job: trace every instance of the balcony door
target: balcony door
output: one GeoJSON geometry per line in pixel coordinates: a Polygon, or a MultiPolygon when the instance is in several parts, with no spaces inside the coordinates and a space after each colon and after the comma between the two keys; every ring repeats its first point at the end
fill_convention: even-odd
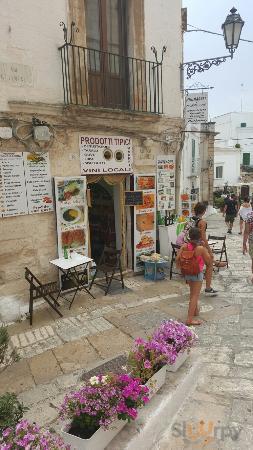
{"type": "Polygon", "coordinates": [[[127,107],[127,85],[126,80],[127,66],[125,57],[127,53],[126,20],[126,0],[85,0],[86,28],[87,61],[88,69],[89,103],[94,106],[101,106],[115,108],[122,108],[127,107]]]}

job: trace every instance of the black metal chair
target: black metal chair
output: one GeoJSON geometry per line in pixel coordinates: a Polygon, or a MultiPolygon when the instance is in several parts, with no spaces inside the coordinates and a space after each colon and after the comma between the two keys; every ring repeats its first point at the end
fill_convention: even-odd
{"type": "MultiPolygon", "coordinates": [[[[226,262],[227,269],[228,267],[228,260],[226,244],[226,236],[220,236],[208,235],[208,241],[211,240],[216,242],[211,246],[213,254],[216,255],[220,255],[219,262],[226,262]],[[221,244],[219,248],[215,247],[216,244],[221,244]]],[[[217,267],[217,271],[219,271],[219,267],[217,267]]]]}
{"type": "Polygon", "coordinates": [[[58,313],[60,317],[63,317],[62,313],[58,310],[56,306],[60,306],[56,299],[51,295],[59,291],[58,282],[53,282],[42,284],[34,274],[25,266],[25,278],[30,285],[29,311],[30,321],[30,325],[32,325],[33,317],[33,305],[35,300],[39,298],[43,298],[50,306],[54,311],[58,313]]]}
{"type": "Polygon", "coordinates": [[[172,279],[172,275],[174,274],[176,275],[180,275],[180,272],[174,272],[173,269],[174,264],[176,261],[176,259],[177,253],[180,248],[180,246],[176,244],[171,243],[172,251],[172,253],[170,265],[170,280],[172,279]]]}
{"type": "Polygon", "coordinates": [[[124,284],[122,268],[121,262],[121,258],[122,250],[118,250],[108,247],[104,247],[103,253],[99,262],[96,267],[90,286],[90,290],[94,284],[100,287],[105,291],[105,295],[107,295],[111,286],[113,280],[120,282],[124,290],[124,284]],[[100,271],[105,277],[105,285],[101,282],[95,281],[96,277],[100,271]],[[119,272],[119,278],[115,275],[119,272]]]}

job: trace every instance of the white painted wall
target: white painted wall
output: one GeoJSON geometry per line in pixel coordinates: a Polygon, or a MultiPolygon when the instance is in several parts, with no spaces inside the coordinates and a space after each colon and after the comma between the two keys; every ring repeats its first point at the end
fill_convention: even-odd
{"type": "Polygon", "coordinates": [[[45,0],[41,1],[35,0],[1,0],[0,29],[0,110],[8,110],[7,100],[38,101],[52,103],[63,102],[63,96],[61,76],[61,67],[60,56],[58,48],[63,42],[63,33],[58,24],[62,20],[66,22],[67,8],[67,0],[45,0]],[[5,71],[17,70],[19,82],[3,80],[5,71]],[[23,82],[19,80],[25,69],[27,75],[23,82]]]}
{"type": "Polygon", "coordinates": [[[250,153],[250,165],[253,165],[253,112],[232,112],[219,116],[215,117],[214,120],[216,123],[216,131],[220,133],[217,137],[216,143],[216,147],[220,147],[230,149],[234,147],[237,142],[241,145],[241,164],[243,160],[243,153],[250,153]],[[241,128],[241,123],[245,123],[248,125],[244,128],[241,128]]]}
{"type": "Polygon", "coordinates": [[[160,58],[162,48],[165,44],[167,50],[164,56],[163,71],[163,82],[164,114],[174,117],[181,117],[182,113],[182,98],[180,88],[180,65],[182,61],[183,48],[181,26],[181,14],[182,0],[144,0],[145,13],[145,47],[146,59],[153,60],[154,56],[150,49],[153,44],[158,51],[158,58],[160,58]]]}
{"type": "Polygon", "coordinates": [[[240,172],[240,149],[233,148],[229,149],[230,148],[215,147],[214,150],[214,189],[220,188],[224,188],[225,182],[229,186],[233,186],[239,182],[240,172]],[[223,175],[222,179],[216,179],[216,166],[223,166],[223,175]]]}
{"type": "MultiPolygon", "coordinates": [[[[23,101],[33,101],[49,103],[63,103],[63,97],[61,63],[58,47],[63,44],[63,34],[58,22],[62,20],[67,23],[68,0],[45,0],[41,1],[35,0],[1,0],[0,29],[0,111],[8,110],[8,101],[12,100],[23,101]],[[19,81],[5,79],[5,72],[17,70],[19,81]]],[[[164,58],[163,74],[164,88],[164,112],[173,117],[181,117],[180,72],[179,68],[182,58],[181,12],[181,0],[144,0],[145,16],[145,43],[146,59],[154,61],[154,56],[150,49],[151,45],[155,45],[160,56],[163,45],[167,45],[167,52],[164,58]]]]}

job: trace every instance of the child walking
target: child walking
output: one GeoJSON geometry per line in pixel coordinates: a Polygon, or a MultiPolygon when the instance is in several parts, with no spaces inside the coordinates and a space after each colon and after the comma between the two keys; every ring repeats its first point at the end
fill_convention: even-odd
{"type": "Polygon", "coordinates": [[[190,298],[188,312],[188,316],[186,322],[187,325],[201,325],[202,322],[194,317],[199,316],[199,305],[198,307],[199,298],[204,276],[203,274],[204,264],[208,267],[212,264],[212,259],[206,248],[201,245],[201,231],[195,227],[189,230],[189,237],[190,241],[182,246],[179,251],[176,258],[177,264],[180,268],[183,275],[190,289],[190,298]]]}

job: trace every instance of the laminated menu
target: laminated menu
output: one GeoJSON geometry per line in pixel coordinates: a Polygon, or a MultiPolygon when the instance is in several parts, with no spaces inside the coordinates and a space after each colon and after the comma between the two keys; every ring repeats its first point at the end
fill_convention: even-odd
{"type": "Polygon", "coordinates": [[[53,209],[52,188],[50,175],[49,158],[48,154],[38,153],[14,152],[2,152],[0,155],[0,217],[8,217],[36,213],[52,211],[53,209]]]}

